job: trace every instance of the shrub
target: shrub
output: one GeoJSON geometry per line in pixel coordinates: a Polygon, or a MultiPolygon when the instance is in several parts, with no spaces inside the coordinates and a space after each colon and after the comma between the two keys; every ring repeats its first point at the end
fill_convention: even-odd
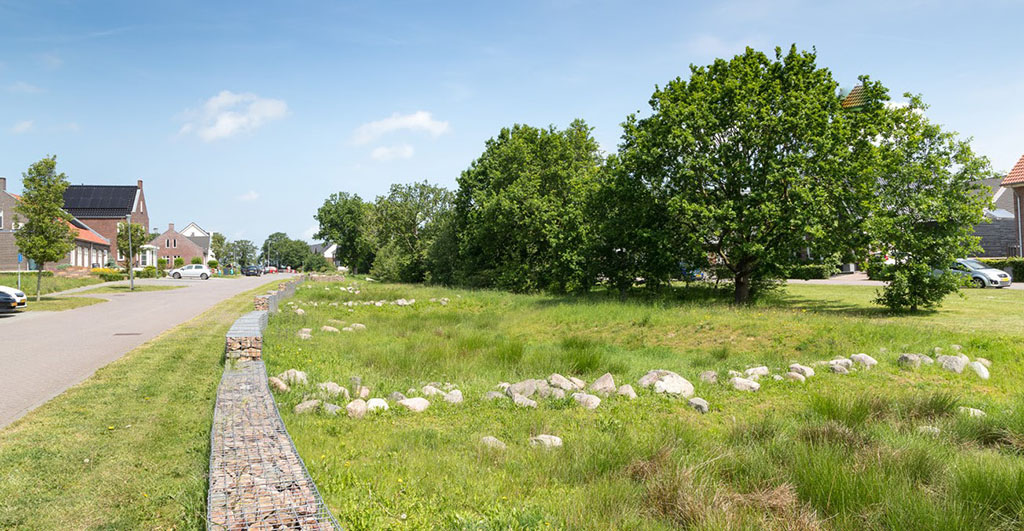
{"type": "Polygon", "coordinates": [[[158,261],[158,269],[162,271],[166,269],[167,269],[168,264],[168,260],[165,258],[159,258],[158,261]]]}
{"type": "Polygon", "coordinates": [[[789,271],[789,278],[806,280],[815,279],[827,279],[839,272],[838,268],[832,264],[804,264],[791,267],[789,271]]]}
{"type": "Polygon", "coordinates": [[[193,257],[190,262],[192,264],[200,264],[202,263],[202,259],[199,257],[193,257]]]}
{"type": "Polygon", "coordinates": [[[147,266],[140,271],[136,273],[136,278],[157,278],[158,275],[157,268],[153,266],[147,266]]]}
{"type": "Polygon", "coordinates": [[[179,268],[183,266],[184,266],[184,259],[180,257],[176,258],[175,258],[173,263],[174,267],[175,268],[179,268]]]}
{"type": "Polygon", "coordinates": [[[1024,257],[1009,257],[1007,258],[981,258],[977,260],[996,269],[1001,269],[1008,272],[1017,281],[1017,277],[1024,273],[1024,257]]]}
{"type": "Polygon", "coordinates": [[[105,281],[115,281],[125,279],[124,273],[117,269],[111,268],[93,268],[90,272],[105,281]]]}
{"type": "Polygon", "coordinates": [[[211,269],[217,269],[220,263],[216,260],[210,259],[212,260],[207,261],[207,266],[211,269]]]}

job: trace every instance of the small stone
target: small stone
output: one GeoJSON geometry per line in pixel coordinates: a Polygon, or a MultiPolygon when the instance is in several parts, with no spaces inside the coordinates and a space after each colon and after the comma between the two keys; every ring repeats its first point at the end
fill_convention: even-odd
{"type": "Polygon", "coordinates": [[[354,330],[365,330],[366,326],[360,323],[353,323],[350,327],[354,330]]]}
{"type": "Polygon", "coordinates": [[[953,356],[940,355],[936,358],[936,362],[944,369],[951,372],[961,373],[967,365],[969,360],[965,355],[953,356]]]}
{"type": "Polygon", "coordinates": [[[323,406],[323,410],[325,414],[330,416],[334,416],[338,414],[342,408],[338,405],[330,403],[325,403],[323,406]]]}
{"type": "Polygon", "coordinates": [[[335,327],[327,325],[323,325],[320,330],[324,332],[333,333],[338,333],[339,329],[335,327]]]}
{"type": "Polygon", "coordinates": [[[852,360],[848,358],[837,358],[832,360],[828,361],[828,364],[832,367],[839,366],[844,368],[848,370],[852,368],[853,364],[852,360]]]}
{"type": "Polygon", "coordinates": [[[877,360],[867,354],[861,353],[850,355],[850,359],[854,362],[862,365],[866,368],[870,368],[875,365],[877,365],[877,360]]]}
{"type": "Polygon", "coordinates": [[[295,314],[299,315],[301,316],[305,314],[305,311],[301,308],[299,308],[295,310],[295,314]]]}
{"type": "Polygon", "coordinates": [[[718,372],[709,370],[700,373],[699,377],[700,381],[707,383],[713,384],[717,383],[718,379],[718,372]]]}
{"type": "Polygon", "coordinates": [[[952,343],[951,348],[954,351],[959,352],[962,350],[962,346],[958,344],[953,344],[952,343]]]}
{"type": "Polygon", "coordinates": [[[688,400],[688,404],[697,411],[702,414],[706,414],[709,410],[709,405],[707,401],[699,397],[695,397],[688,400]]]}
{"type": "Polygon", "coordinates": [[[651,370],[642,377],[640,378],[638,382],[640,386],[645,388],[650,387],[653,385],[664,376],[670,374],[676,374],[666,370],[651,370]]]}
{"type": "Polygon", "coordinates": [[[965,414],[971,417],[983,417],[987,414],[983,411],[975,408],[965,407],[962,406],[958,408],[960,412],[965,414]]]}
{"type": "Polygon", "coordinates": [[[383,399],[379,398],[370,398],[366,403],[368,412],[381,411],[387,411],[389,408],[388,402],[383,399]]]}
{"type": "Polygon", "coordinates": [[[730,385],[732,385],[734,389],[742,391],[756,391],[760,388],[760,384],[754,381],[744,378],[738,377],[734,377],[729,380],[730,385]]]}
{"type": "Polygon", "coordinates": [[[548,377],[548,382],[552,387],[568,391],[573,391],[577,390],[576,385],[567,378],[557,373],[554,373],[548,377]]]}
{"type": "Polygon", "coordinates": [[[915,354],[904,353],[899,356],[897,360],[897,364],[903,367],[910,368],[919,368],[922,362],[920,356],[915,354]]]}
{"type": "Polygon", "coordinates": [[[359,388],[359,392],[358,394],[359,398],[364,399],[368,398],[370,394],[370,390],[367,386],[363,386],[359,388]]]}
{"type": "Polygon", "coordinates": [[[413,412],[421,412],[425,410],[429,407],[429,401],[421,397],[415,397],[411,398],[408,398],[397,403],[413,412]]]}
{"type": "Polygon", "coordinates": [[[937,436],[942,432],[938,427],[927,425],[923,425],[918,427],[918,432],[923,435],[933,436],[937,436]]]}
{"type": "Polygon", "coordinates": [[[492,436],[483,436],[480,441],[486,447],[498,450],[505,450],[507,447],[505,443],[498,439],[492,436]]]}
{"type": "Polygon", "coordinates": [[[349,417],[358,419],[364,417],[367,411],[367,403],[362,399],[355,399],[349,403],[346,407],[349,417]]]}
{"type": "Polygon", "coordinates": [[[461,391],[457,389],[455,389],[444,395],[444,400],[449,403],[453,404],[457,404],[463,402],[463,395],[461,391]]]}
{"type": "Polygon", "coordinates": [[[532,396],[537,390],[537,380],[529,379],[510,385],[505,391],[507,395],[512,396],[519,394],[528,397],[532,396]]]}
{"type": "Polygon", "coordinates": [[[581,390],[585,388],[587,383],[583,380],[575,377],[569,377],[569,380],[575,385],[577,390],[581,390]]]}
{"type": "Polygon", "coordinates": [[[295,406],[293,411],[297,414],[301,414],[314,411],[321,405],[321,400],[315,399],[301,402],[295,406]]]}
{"type": "Polygon", "coordinates": [[[584,393],[578,393],[573,393],[572,397],[575,401],[586,409],[591,410],[595,409],[599,406],[601,401],[600,398],[595,395],[584,393]]]}
{"type": "Polygon", "coordinates": [[[388,400],[392,402],[398,402],[406,399],[406,395],[396,391],[397,392],[393,392],[388,396],[388,400]]]}
{"type": "Polygon", "coordinates": [[[592,383],[589,388],[592,392],[607,395],[609,395],[616,392],[616,387],[613,376],[609,373],[605,373],[592,383]]]}
{"type": "Polygon", "coordinates": [[[484,397],[486,401],[491,401],[507,397],[504,393],[496,391],[488,391],[484,397]]]}
{"type": "Polygon", "coordinates": [[[501,382],[495,387],[498,389],[503,392],[507,392],[506,391],[511,385],[510,383],[506,382],[501,382]]]}
{"type": "Polygon", "coordinates": [[[444,395],[445,393],[436,387],[430,385],[426,385],[421,389],[422,395],[427,396],[444,395]]]}
{"type": "Polygon", "coordinates": [[[789,380],[801,382],[805,382],[806,377],[802,374],[792,371],[785,373],[785,378],[789,380]]]}
{"type": "Polygon", "coordinates": [[[344,332],[352,332],[355,330],[351,327],[345,326],[347,327],[343,327],[342,330],[344,332]]]}
{"type": "Polygon", "coordinates": [[[662,393],[674,395],[680,395],[684,397],[692,396],[694,392],[694,388],[691,383],[677,374],[673,373],[662,375],[654,384],[654,391],[657,393],[662,393]]]}
{"type": "Polygon", "coordinates": [[[551,388],[550,393],[550,398],[560,399],[564,399],[566,395],[566,391],[558,388],[551,388]]]}
{"type": "Polygon", "coordinates": [[[741,378],[745,376],[744,373],[742,373],[738,371],[733,370],[729,370],[727,373],[730,378],[738,377],[742,377],[741,378]]]}
{"type": "Polygon", "coordinates": [[[992,364],[992,363],[989,359],[979,357],[975,359],[975,361],[981,364],[985,367],[987,368],[991,368],[992,364]]]}
{"type": "Polygon", "coordinates": [[[628,384],[624,384],[618,388],[616,395],[623,396],[631,400],[636,399],[637,395],[632,386],[628,384]]]}
{"type": "Polygon", "coordinates": [[[342,394],[346,399],[350,396],[348,390],[344,388],[332,381],[328,381],[318,385],[318,387],[327,397],[335,397],[342,394]]]}
{"type": "Polygon", "coordinates": [[[795,373],[802,375],[806,378],[814,376],[815,372],[813,368],[798,363],[794,363],[789,366],[789,371],[795,373]]]}
{"type": "Polygon", "coordinates": [[[268,378],[268,382],[271,388],[278,391],[282,392],[286,392],[290,390],[290,387],[283,381],[277,377],[272,376],[268,378]]]}
{"type": "Polygon", "coordinates": [[[755,380],[762,376],[766,376],[770,374],[769,368],[765,366],[760,366],[747,369],[745,373],[748,379],[755,380]]]}
{"type": "Polygon", "coordinates": [[[977,361],[973,361],[968,365],[982,380],[986,380],[990,378],[989,372],[985,365],[977,361]]]}
{"type": "Polygon", "coordinates": [[[848,374],[849,370],[846,366],[839,364],[831,364],[830,369],[833,373],[840,374],[848,374]]]}
{"type": "Polygon", "coordinates": [[[563,443],[561,438],[553,435],[542,434],[530,438],[529,441],[532,446],[536,446],[548,448],[561,447],[563,443]]]}
{"type": "Polygon", "coordinates": [[[538,403],[522,395],[517,393],[517,394],[512,395],[512,397],[514,404],[520,407],[525,407],[536,408],[538,403]]]}
{"type": "Polygon", "coordinates": [[[784,379],[783,376],[776,374],[774,375],[772,375],[772,379],[776,381],[781,381],[784,379]]]}
{"type": "Polygon", "coordinates": [[[306,385],[308,382],[307,375],[305,372],[294,369],[290,369],[278,375],[281,380],[291,385],[306,385]]]}

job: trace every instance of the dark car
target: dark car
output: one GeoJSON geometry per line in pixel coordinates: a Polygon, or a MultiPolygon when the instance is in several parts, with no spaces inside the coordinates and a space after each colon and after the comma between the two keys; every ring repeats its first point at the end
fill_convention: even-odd
{"type": "Polygon", "coordinates": [[[248,266],[243,266],[241,269],[242,274],[246,276],[261,276],[263,272],[259,266],[250,265],[248,266]]]}

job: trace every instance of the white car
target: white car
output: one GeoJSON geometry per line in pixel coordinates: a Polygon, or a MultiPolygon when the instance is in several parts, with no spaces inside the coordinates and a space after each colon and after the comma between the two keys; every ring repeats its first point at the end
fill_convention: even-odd
{"type": "Polygon", "coordinates": [[[27,298],[24,292],[15,288],[4,286],[0,286],[0,312],[10,312],[25,308],[27,304],[27,298]]]}
{"type": "Polygon", "coordinates": [[[207,266],[200,264],[191,264],[180,268],[171,270],[168,274],[173,278],[177,279],[186,278],[198,278],[204,280],[206,280],[212,276],[212,272],[207,266]]]}

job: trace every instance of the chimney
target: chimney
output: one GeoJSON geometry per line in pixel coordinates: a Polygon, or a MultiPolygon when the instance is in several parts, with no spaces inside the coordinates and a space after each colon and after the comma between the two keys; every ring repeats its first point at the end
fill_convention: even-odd
{"type": "Polygon", "coordinates": [[[143,187],[143,180],[139,179],[137,182],[137,186],[140,191],[143,187]]]}
{"type": "Polygon", "coordinates": [[[0,177],[0,192],[5,192],[6,188],[6,178],[4,177],[0,177]]]}
{"type": "Polygon", "coordinates": [[[168,231],[174,232],[174,223],[169,223],[168,227],[168,231]]]}

